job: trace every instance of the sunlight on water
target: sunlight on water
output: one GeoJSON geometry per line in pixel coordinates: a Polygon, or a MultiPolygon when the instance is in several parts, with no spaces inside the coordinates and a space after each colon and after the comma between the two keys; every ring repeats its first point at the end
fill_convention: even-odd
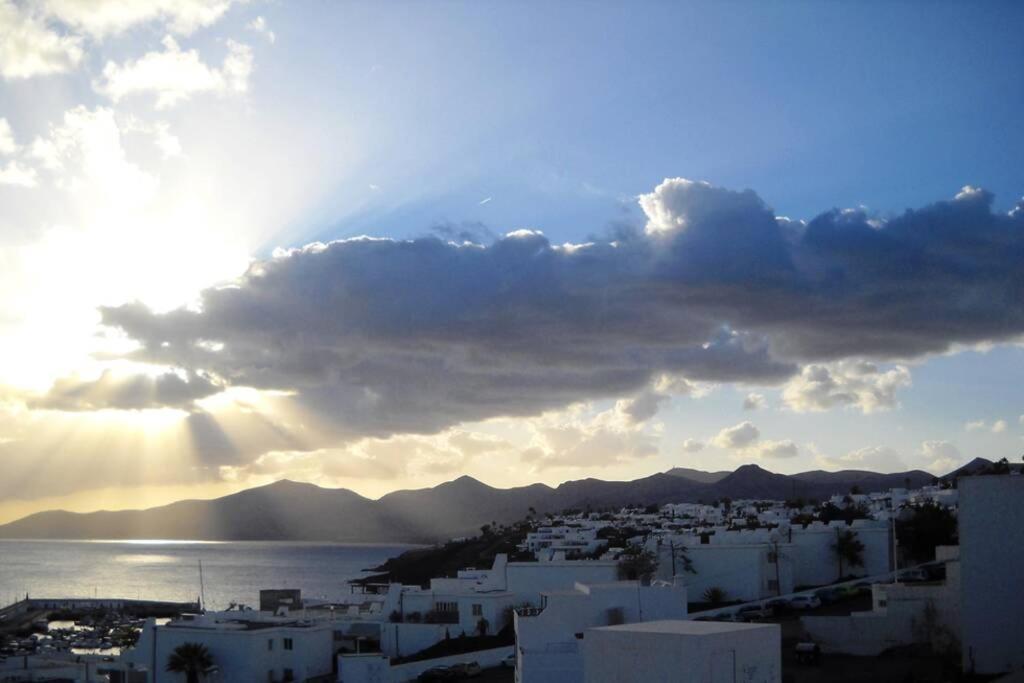
{"type": "Polygon", "coordinates": [[[338,597],[349,592],[346,581],[363,575],[364,570],[377,566],[410,546],[242,542],[199,543],[184,541],[109,541],[101,542],[0,540],[0,603],[9,604],[29,594],[34,597],[88,597],[194,601],[200,593],[198,563],[202,561],[207,604],[215,609],[225,608],[232,602],[257,605],[259,590],[266,588],[299,588],[308,596],[338,597]]]}
{"type": "Polygon", "coordinates": [[[113,558],[113,562],[127,563],[146,564],[176,563],[180,559],[171,555],[159,554],[123,554],[113,558]]]}

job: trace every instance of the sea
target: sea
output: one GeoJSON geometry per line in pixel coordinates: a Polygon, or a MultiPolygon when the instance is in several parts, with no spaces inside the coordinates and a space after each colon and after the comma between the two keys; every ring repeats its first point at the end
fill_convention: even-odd
{"type": "Polygon", "coordinates": [[[305,597],[336,599],[350,592],[347,581],[367,575],[367,571],[415,546],[402,545],[298,543],[280,542],[228,542],[143,540],[119,541],[0,540],[0,606],[9,604],[27,595],[40,598],[89,597],[185,601],[195,601],[203,591],[208,609],[223,609],[234,603],[257,606],[260,588],[300,588],[305,597]],[[202,567],[202,586],[200,582],[200,562],[202,567]]]}

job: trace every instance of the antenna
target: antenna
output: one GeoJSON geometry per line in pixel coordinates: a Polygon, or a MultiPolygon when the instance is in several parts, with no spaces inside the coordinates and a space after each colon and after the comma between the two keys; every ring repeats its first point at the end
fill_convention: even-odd
{"type": "Polygon", "coordinates": [[[200,611],[205,613],[205,607],[206,603],[205,596],[205,592],[203,576],[202,562],[200,558],[198,561],[199,578],[200,582],[200,611]]]}

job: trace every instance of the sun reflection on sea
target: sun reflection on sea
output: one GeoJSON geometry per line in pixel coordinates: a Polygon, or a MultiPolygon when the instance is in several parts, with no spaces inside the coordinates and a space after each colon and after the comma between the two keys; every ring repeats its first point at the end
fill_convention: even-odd
{"type": "Polygon", "coordinates": [[[119,563],[138,564],[171,564],[176,563],[180,560],[170,555],[154,554],[123,554],[115,557],[114,561],[119,563]]]}

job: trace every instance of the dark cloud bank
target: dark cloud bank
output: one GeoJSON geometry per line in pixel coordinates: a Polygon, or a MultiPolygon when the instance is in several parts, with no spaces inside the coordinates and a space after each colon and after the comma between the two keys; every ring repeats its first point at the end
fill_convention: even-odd
{"type": "MultiPolygon", "coordinates": [[[[104,324],[120,328],[143,345],[133,358],[172,365],[220,384],[294,390],[305,408],[332,417],[352,436],[434,431],[456,423],[501,415],[526,415],[579,400],[637,392],[661,374],[706,381],[778,384],[798,372],[801,364],[847,358],[904,359],[947,350],[953,345],[1012,339],[1024,333],[1024,207],[1005,214],[993,212],[990,193],[967,187],[956,197],[881,222],[860,211],[827,211],[805,224],[776,217],[757,195],[675,179],[640,198],[648,226],[584,245],[558,247],[536,232],[517,231],[486,246],[450,243],[433,237],[407,241],[362,238],[305,247],[254,265],[236,284],[203,292],[201,311],[182,309],[159,315],[136,303],[102,310],[104,324]]],[[[192,389],[206,394],[206,379],[192,389]]],[[[144,392],[148,402],[162,392],[144,392]]],[[[175,386],[174,398],[189,393],[175,386]]]]}

